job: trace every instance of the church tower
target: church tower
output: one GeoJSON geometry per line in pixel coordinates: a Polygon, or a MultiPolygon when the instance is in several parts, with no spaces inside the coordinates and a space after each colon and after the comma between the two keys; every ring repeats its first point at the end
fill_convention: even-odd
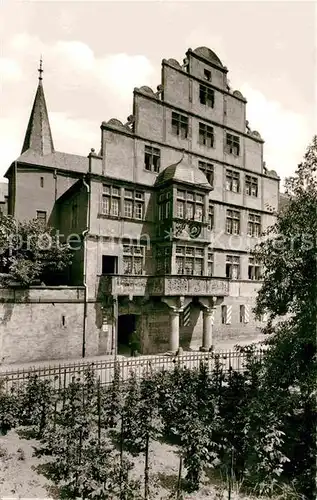
{"type": "Polygon", "coordinates": [[[26,132],[21,154],[29,150],[31,150],[43,156],[54,152],[54,148],[51,130],[48,115],[43,86],[43,78],[42,59],[40,60],[39,75],[39,81],[33,105],[26,132]]]}

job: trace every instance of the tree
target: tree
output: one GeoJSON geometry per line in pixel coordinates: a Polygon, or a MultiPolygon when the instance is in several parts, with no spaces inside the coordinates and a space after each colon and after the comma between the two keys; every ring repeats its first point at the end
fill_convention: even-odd
{"type": "Polygon", "coordinates": [[[36,280],[41,280],[48,284],[56,284],[57,281],[62,279],[62,274],[68,267],[71,263],[72,257],[72,250],[68,245],[59,241],[58,234],[53,227],[45,227],[42,221],[35,219],[29,221],[19,222],[10,216],[2,216],[0,220],[0,266],[6,271],[7,275],[3,275],[1,280],[3,284],[7,284],[14,279],[19,282],[24,286],[29,286],[36,280]]]}
{"type": "Polygon", "coordinates": [[[315,446],[316,410],[315,405],[317,290],[317,136],[315,136],[294,176],[287,179],[285,187],[288,200],[285,206],[277,215],[276,223],[266,231],[266,239],[256,248],[256,256],[263,266],[263,285],[258,295],[255,311],[257,318],[266,311],[270,316],[264,332],[271,334],[266,342],[269,348],[264,359],[264,379],[263,384],[266,388],[267,400],[284,425],[286,455],[290,460],[285,469],[299,484],[302,492],[309,498],[314,498],[315,472],[315,446]]]}

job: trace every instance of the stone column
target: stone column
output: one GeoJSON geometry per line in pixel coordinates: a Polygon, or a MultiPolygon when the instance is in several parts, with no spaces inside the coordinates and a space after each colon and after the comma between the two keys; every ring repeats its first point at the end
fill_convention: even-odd
{"type": "Polygon", "coordinates": [[[179,346],[179,311],[175,310],[171,310],[173,311],[170,311],[171,322],[170,343],[170,350],[174,352],[178,350],[179,346]]]}
{"type": "Polygon", "coordinates": [[[202,348],[204,351],[208,351],[212,345],[212,333],[213,317],[213,313],[214,313],[213,309],[207,309],[203,310],[203,343],[202,348]]]}

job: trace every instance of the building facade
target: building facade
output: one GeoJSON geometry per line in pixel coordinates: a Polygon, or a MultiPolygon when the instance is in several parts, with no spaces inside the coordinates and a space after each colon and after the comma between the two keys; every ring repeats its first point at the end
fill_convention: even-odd
{"type": "Polygon", "coordinates": [[[276,173],[267,169],[263,157],[263,140],[258,132],[250,129],[246,116],[246,100],[239,91],[230,89],[227,78],[228,70],[210,48],[200,47],[194,50],[189,49],[182,65],[173,59],[162,60],[162,80],[155,91],[145,86],[134,89],[132,113],[125,124],[114,118],[101,124],[101,147],[97,154],[94,149],[85,157],[55,152],[44,95],[41,71],[39,83],[21,155],[8,169],[9,189],[9,212],[19,218],[41,217],[60,230],[64,236],[77,241],[69,285],[85,286],[83,329],[96,338],[97,354],[125,352],[133,331],[138,336],[142,353],[175,351],[180,347],[187,349],[203,349],[259,339],[262,322],[256,321],[252,312],[257,291],[261,285],[261,270],[251,251],[263,231],[272,224],[279,202],[279,179],[276,173]]]}

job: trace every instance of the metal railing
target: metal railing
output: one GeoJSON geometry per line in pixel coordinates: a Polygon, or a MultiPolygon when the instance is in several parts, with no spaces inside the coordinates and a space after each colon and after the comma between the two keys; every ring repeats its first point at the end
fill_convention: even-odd
{"type": "MultiPolygon", "coordinates": [[[[119,372],[121,381],[126,381],[129,377],[131,372],[134,372],[137,378],[142,378],[145,374],[162,370],[170,370],[174,368],[176,364],[180,367],[186,367],[189,369],[195,369],[199,368],[201,361],[205,363],[210,373],[214,369],[216,357],[226,372],[231,368],[238,371],[245,370],[246,354],[240,352],[228,350],[229,351],[216,351],[208,353],[198,352],[185,353],[177,356],[161,355],[145,356],[126,358],[121,357],[111,359],[70,363],[61,363],[57,365],[51,365],[37,366],[14,370],[0,372],[0,387],[7,393],[13,385],[17,387],[24,385],[31,376],[36,376],[41,380],[50,380],[53,388],[58,391],[66,387],[74,379],[83,379],[84,372],[90,367],[94,372],[96,378],[100,380],[101,385],[109,385],[113,379],[116,365],[119,372]]],[[[255,353],[258,359],[261,359],[264,351],[259,349],[255,353]]]]}

